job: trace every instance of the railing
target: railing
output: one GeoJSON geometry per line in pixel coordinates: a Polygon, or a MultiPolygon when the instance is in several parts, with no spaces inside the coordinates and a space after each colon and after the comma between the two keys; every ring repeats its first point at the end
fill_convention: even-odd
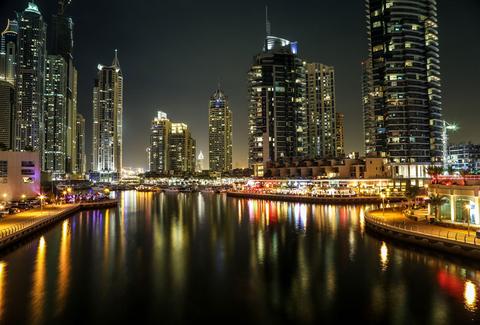
{"type": "Polygon", "coordinates": [[[392,228],[404,231],[422,236],[423,235],[427,235],[431,237],[442,239],[446,239],[452,241],[464,244],[471,244],[480,247],[480,239],[473,235],[464,234],[459,232],[445,230],[439,229],[438,230],[432,229],[425,229],[425,227],[419,226],[404,222],[387,222],[382,218],[375,217],[370,215],[364,217],[374,223],[388,228],[392,228]]]}

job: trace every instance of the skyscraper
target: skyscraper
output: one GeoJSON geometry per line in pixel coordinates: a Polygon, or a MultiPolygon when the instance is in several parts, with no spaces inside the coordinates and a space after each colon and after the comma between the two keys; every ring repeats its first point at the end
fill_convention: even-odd
{"type": "Polygon", "coordinates": [[[8,150],[12,149],[13,123],[13,116],[15,105],[15,92],[14,85],[4,80],[0,80],[0,151],[4,150],[8,150]]]}
{"type": "Polygon", "coordinates": [[[210,99],[209,104],[209,165],[210,171],[221,172],[229,172],[232,168],[232,113],[229,106],[228,99],[220,89],[217,89],[210,99]]]}
{"type": "Polygon", "coordinates": [[[67,81],[68,77],[67,72],[68,68],[64,58],[59,55],[48,55],[46,61],[45,84],[45,108],[44,112],[45,118],[45,146],[43,162],[43,170],[51,173],[52,177],[56,179],[64,176],[66,172],[66,154],[68,125],[67,124],[67,81]]]}
{"type": "Polygon", "coordinates": [[[15,150],[26,150],[40,151],[40,157],[43,157],[44,127],[43,113],[44,95],[44,80],[46,53],[46,24],[36,4],[29,1],[27,9],[17,15],[19,28],[18,37],[18,52],[16,84],[17,92],[17,97],[15,117],[15,150]]]}
{"type": "Polygon", "coordinates": [[[93,171],[99,173],[100,180],[113,180],[119,178],[122,168],[122,136],[123,94],[123,77],[117,54],[115,50],[115,56],[111,66],[98,65],[98,71],[93,92],[93,171]]]}
{"type": "Polygon", "coordinates": [[[344,114],[342,113],[337,112],[335,118],[336,122],[335,124],[336,128],[335,132],[336,140],[335,138],[336,157],[343,157],[345,153],[344,134],[344,114]]]}
{"type": "MultiPolygon", "coordinates": [[[[50,89],[50,96],[56,96],[62,99],[61,107],[55,107],[61,102],[57,101],[49,104],[52,108],[60,113],[61,110],[61,115],[56,115],[61,119],[62,127],[64,130],[64,143],[61,149],[63,155],[64,163],[63,173],[66,174],[74,173],[77,165],[76,160],[77,155],[76,144],[76,140],[77,96],[77,71],[73,62],[73,20],[64,13],[71,0],[58,0],[58,12],[52,16],[52,21],[51,25],[48,29],[48,40],[47,44],[49,56],[47,62],[52,56],[57,63],[63,60],[64,69],[61,69],[61,75],[57,76],[62,79],[65,84],[63,88],[57,88],[47,84],[53,81],[47,79],[45,87],[50,89]]],[[[45,137],[49,136],[48,131],[45,137]]]]}
{"type": "Polygon", "coordinates": [[[168,118],[166,113],[158,110],[157,116],[153,119],[151,128],[150,139],[149,156],[150,154],[149,164],[150,172],[156,172],[162,174],[168,174],[169,170],[169,143],[170,135],[172,128],[172,124],[168,118]]]}
{"type": "Polygon", "coordinates": [[[11,83],[15,85],[17,63],[18,41],[18,24],[16,20],[8,20],[7,26],[5,30],[1,33],[0,44],[0,80],[4,80],[11,83]]]}
{"type": "Polygon", "coordinates": [[[308,155],[309,158],[325,158],[337,156],[336,140],[336,108],[335,85],[335,76],[334,67],[318,63],[306,63],[306,70],[307,107],[308,155]]]}
{"type": "MultiPolygon", "coordinates": [[[[255,170],[260,171],[267,162],[287,160],[294,158],[303,158],[307,153],[307,121],[305,91],[305,69],[302,61],[297,55],[297,43],[269,35],[268,31],[262,52],[255,56],[249,74],[249,165],[255,170]]],[[[259,176],[262,172],[254,172],[259,176]]]]}
{"type": "Polygon", "coordinates": [[[364,147],[365,155],[369,156],[372,155],[376,155],[376,137],[376,119],[373,102],[372,83],[372,61],[368,59],[362,62],[362,100],[364,128],[363,127],[364,135],[364,147]]]}
{"type": "MultiPolygon", "coordinates": [[[[419,0],[414,2],[407,0],[367,0],[367,27],[370,44],[371,80],[370,93],[372,93],[375,129],[375,151],[382,157],[386,157],[394,167],[395,176],[411,178],[424,177],[425,165],[440,164],[442,157],[442,128],[440,63],[439,59],[437,9],[436,0],[419,0]]],[[[367,124],[372,124],[371,117],[367,124]]]]}
{"type": "Polygon", "coordinates": [[[188,126],[184,123],[171,123],[171,131],[169,141],[169,169],[171,174],[179,175],[191,173],[195,173],[196,161],[196,145],[195,141],[192,137],[188,126]]]}
{"type": "Polygon", "coordinates": [[[76,135],[76,165],[74,169],[74,173],[79,176],[83,177],[86,173],[86,158],[85,135],[85,119],[81,113],[77,113],[76,124],[76,129],[75,127],[76,135]]]}

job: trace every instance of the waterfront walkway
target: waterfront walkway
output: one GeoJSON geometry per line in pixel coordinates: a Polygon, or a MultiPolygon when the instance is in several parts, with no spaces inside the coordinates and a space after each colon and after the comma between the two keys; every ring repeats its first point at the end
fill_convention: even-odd
{"type": "Polygon", "coordinates": [[[414,221],[404,216],[402,212],[398,210],[386,209],[383,213],[383,210],[370,211],[366,213],[365,220],[367,227],[376,232],[393,238],[430,248],[444,251],[446,252],[480,259],[480,238],[477,238],[474,230],[467,231],[466,229],[454,228],[450,226],[444,226],[437,224],[429,224],[426,220],[414,221]]]}
{"type": "Polygon", "coordinates": [[[443,226],[439,224],[430,224],[425,220],[415,221],[405,217],[401,211],[395,210],[386,210],[384,214],[383,214],[382,210],[376,210],[369,213],[371,217],[375,218],[377,221],[386,223],[390,225],[404,229],[439,237],[459,241],[465,243],[469,243],[480,246],[480,239],[477,239],[474,230],[470,230],[469,232],[465,229],[456,228],[443,226]]]}
{"type": "Polygon", "coordinates": [[[118,202],[117,200],[102,200],[104,201],[84,202],[72,204],[53,205],[47,205],[42,208],[38,208],[24,211],[14,215],[7,215],[1,218],[0,219],[0,249],[17,241],[33,233],[34,232],[59,220],[67,217],[83,209],[104,208],[117,206],[118,202]]]}

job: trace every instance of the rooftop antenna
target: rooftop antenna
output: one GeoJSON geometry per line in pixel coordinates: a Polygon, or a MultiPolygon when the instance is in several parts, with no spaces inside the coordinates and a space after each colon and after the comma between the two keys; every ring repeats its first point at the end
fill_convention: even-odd
{"type": "Polygon", "coordinates": [[[271,25],[268,18],[268,7],[266,4],[265,8],[266,30],[266,35],[269,36],[271,35],[271,25]]]}

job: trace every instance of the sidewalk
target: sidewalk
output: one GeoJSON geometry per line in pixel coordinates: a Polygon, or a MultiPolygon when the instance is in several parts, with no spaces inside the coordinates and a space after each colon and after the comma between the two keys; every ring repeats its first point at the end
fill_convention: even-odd
{"type": "Polygon", "coordinates": [[[433,224],[428,223],[425,219],[419,218],[419,221],[414,221],[404,216],[401,211],[394,211],[386,209],[384,214],[382,210],[378,210],[369,212],[370,216],[387,224],[402,229],[439,237],[464,243],[472,244],[480,246],[480,239],[476,239],[476,235],[474,230],[470,230],[469,235],[467,230],[433,224]]]}
{"type": "Polygon", "coordinates": [[[78,204],[65,204],[61,205],[50,205],[46,206],[42,209],[40,208],[28,210],[14,215],[7,215],[1,218],[0,219],[0,239],[1,239],[10,235],[17,231],[24,229],[36,223],[53,217],[64,213],[69,210],[73,210],[78,207],[78,204]]]}

